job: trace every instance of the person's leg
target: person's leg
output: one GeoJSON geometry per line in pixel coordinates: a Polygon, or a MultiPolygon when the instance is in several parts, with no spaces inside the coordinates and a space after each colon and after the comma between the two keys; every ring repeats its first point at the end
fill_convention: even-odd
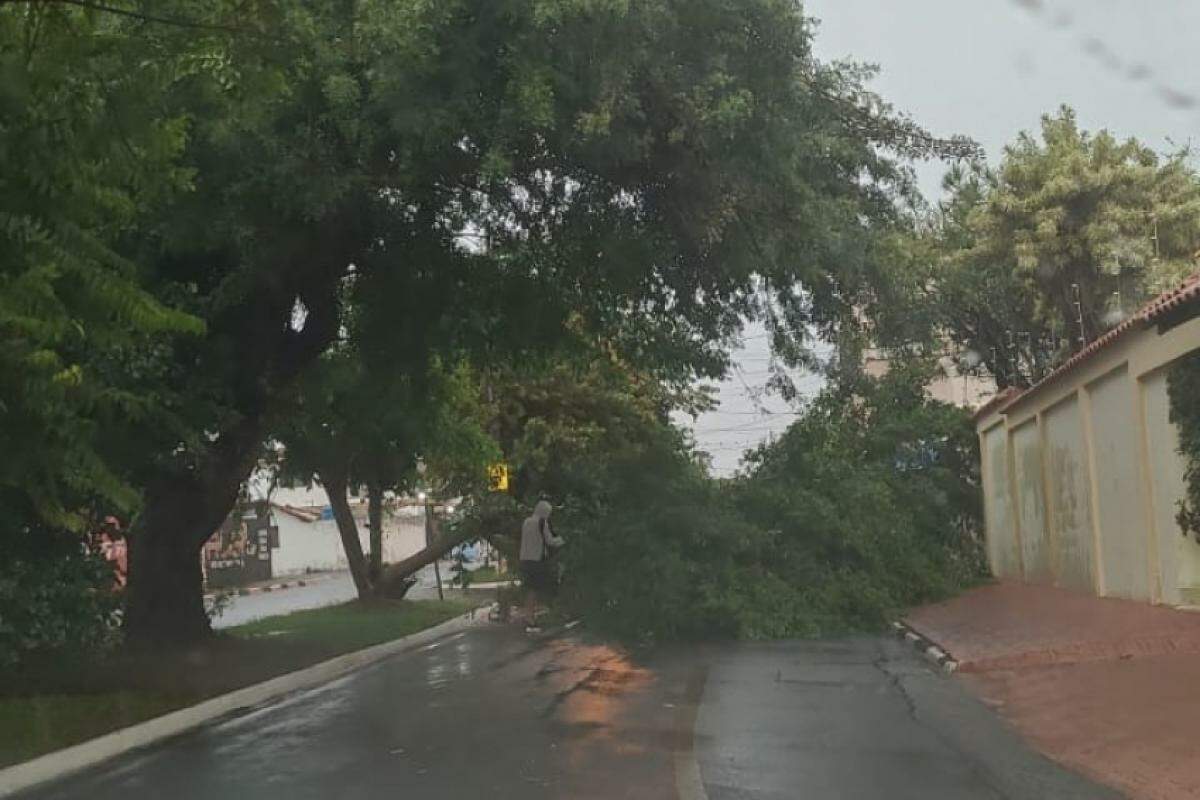
{"type": "Polygon", "coordinates": [[[536,562],[522,561],[520,565],[520,571],[524,596],[524,616],[527,624],[533,625],[534,615],[536,610],[537,576],[536,562]]]}
{"type": "Polygon", "coordinates": [[[537,617],[543,612],[544,597],[547,575],[545,561],[529,562],[528,599],[527,620],[529,628],[533,631],[539,631],[537,617]]]}
{"type": "Polygon", "coordinates": [[[526,586],[525,618],[529,624],[533,624],[537,609],[537,594],[535,589],[531,586],[526,586]]]}

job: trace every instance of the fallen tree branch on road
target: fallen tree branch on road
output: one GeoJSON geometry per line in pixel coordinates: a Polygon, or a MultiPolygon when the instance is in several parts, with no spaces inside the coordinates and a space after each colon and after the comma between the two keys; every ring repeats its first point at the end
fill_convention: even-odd
{"type": "Polygon", "coordinates": [[[416,572],[447,554],[458,545],[477,539],[487,541],[497,548],[508,561],[515,561],[519,544],[518,537],[508,532],[519,530],[521,513],[514,509],[487,509],[457,524],[452,531],[444,532],[437,517],[430,514],[429,523],[432,527],[433,541],[420,551],[398,562],[385,566],[375,589],[377,596],[393,598],[403,596],[407,583],[416,572]]]}
{"type": "Polygon", "coordinates": [[[436,518],[430,515],[429,523],[436,535],[434,541],[418,552],[400,561],[385,567],[375,587],[375,593],[382,597],[402,596],[408,589],[409,580],[416,572],[434,562],[460,544],[477,537],[476,531],[468,525],[444,534],[440,532],[441,527],[436,518]]]}

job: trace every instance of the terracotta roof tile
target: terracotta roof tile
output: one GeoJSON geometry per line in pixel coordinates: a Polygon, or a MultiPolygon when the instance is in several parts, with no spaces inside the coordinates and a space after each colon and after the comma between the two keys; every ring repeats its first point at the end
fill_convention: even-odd
{"type": "Polygon", "coordinates": [[[1151,322],[1168,313],[1200,298],[1200,271],[1191,276],[1177,287],[1164,293],[1146,305],[1141,313],[1147,322],[1151,322]]]}

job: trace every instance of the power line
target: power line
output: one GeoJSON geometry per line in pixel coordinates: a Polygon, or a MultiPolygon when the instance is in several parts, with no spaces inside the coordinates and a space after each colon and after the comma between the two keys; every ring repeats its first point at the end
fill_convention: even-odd
{"type": "MultiPolygon", "coordinates": [[[[1153,71],[1143,62],[1126,60],[1116,49],[1095,36],[1086,36],[1079,41],[1084,54],[1111,72],[1118,74],[1127,80],[1135,82],[1154,81],[1154,87],[1160,100],[1173,109],[1193,109],[1200,105],[1200,99],[1188,92],[1180,90],[1156,78],[1153,71]]],[[[1047,22],[1051,28],[1063,31],[1076,27],[1074,17],[1067,10],[1052,11],[1047,0],[1013,0],[1013,2],[1035,18],[1047,22]]]]}
{"type": "Polygon", "coordinates": [[[804,411],[767,411],[767,414],[762,411],[723,411],[719,409],[715,409],[711,411],[706,411],[700,416],[707,416],[710,414],[718,414],[728,416],[759,416],[764,417],[781,416],[804,416],[804,411]]]}

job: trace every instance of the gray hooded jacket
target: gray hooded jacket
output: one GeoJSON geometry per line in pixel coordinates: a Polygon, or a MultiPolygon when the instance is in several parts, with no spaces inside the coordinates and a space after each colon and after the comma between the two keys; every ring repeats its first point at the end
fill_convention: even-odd
{"type": "Polygon", "coordinates": [[[548,555],[551,548],[561,547],[565,541],[554,534],[549,524],[549,518],[552,508],[549,502],[542,500],[537,503],[534,509],[533,514],[524,520],[522,526],[519,559],[523,561],[541,561],[548,555]]]}

